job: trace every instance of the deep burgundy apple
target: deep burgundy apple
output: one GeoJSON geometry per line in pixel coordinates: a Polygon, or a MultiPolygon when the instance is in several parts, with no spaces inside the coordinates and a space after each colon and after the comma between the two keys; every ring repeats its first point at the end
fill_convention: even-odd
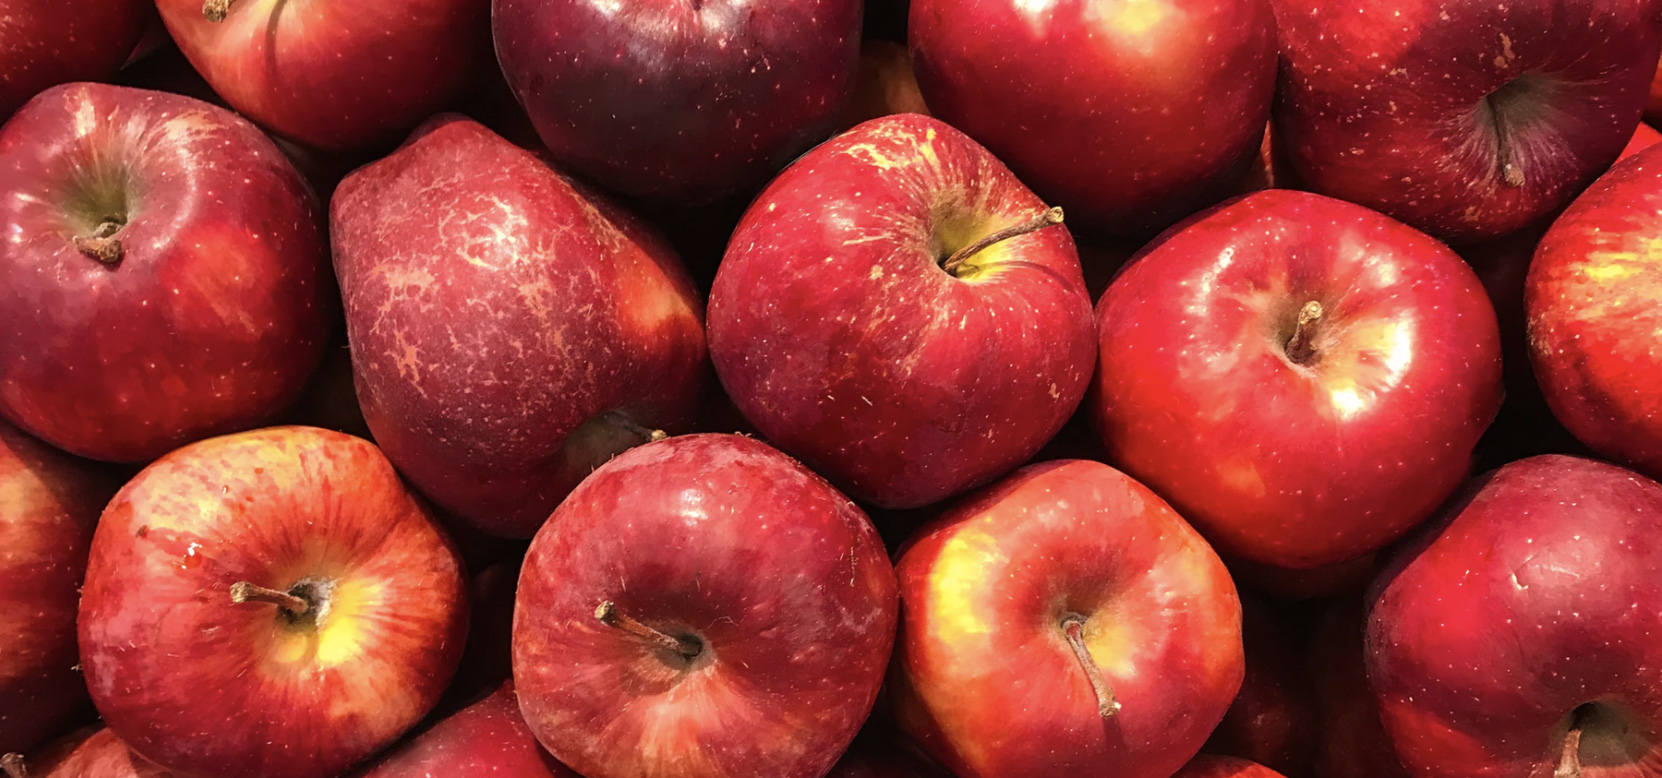
{"type": "Polygon", "coordinates": [[[1089,300],[1074,245],[1061,220],[984,149],[941,121],[909,113],[869,121],[813,150],[774,180],[752,204],[730,241],[710,295],[710,352],[727,393],[764,436],[864,500],[889,509],[922,506],[994,479],[1025,461],[1059,430],[1086,391],[1094,350],[1089,300]]]}
{"type": "Polygon", "coordinates": [[[671,249],[643,223],[471,120],[443,116],[422,126],[399,151],[350,175],[340,186],[330,209],[335,262],[342,290],[359,398],[370,431],[402,473],[427,496],[483,529],[506,536],[529,537],[579,479],[617,452],[650,439],[656,429],[683,430],[692,422],[707,373],[700,301],[671,249]]]}
{"type": "Polygon", "coordinates": [[[1286,568],[1309,568],[1348,560],[1379,549],[1425,518],[1465,479],[1474,447],[1501,401],[1500,345],[1495,315],[1474,272],[1444,245],[1396,221],[1355,205],[1308,193],[1270,189],[1234,200],[1170,232],[1124,269],[1099,302],[1100,356],[1091,403],[1112,461],[1157,491],[1227,554],[1286,568]]]}
{"type": "Polygon", "coordinates": [[[68,728],[89,706],[83,681],[78,671],[75,625],[79,590],[95,523],[117,484],[93,465],[58,452],[0,420],[0,560],[0,639],[0,753],[25,751],[68,728]]]}
{"type": "Polygon", "coordinates": [[[992,0],[968,4],[953,0],[916,0],[911,4],[909,34],[920,87],[932,113],[983,143],[1047,201],[1065,208],[1071,222],[1099,231],[1146,235],[1226,196],[1256,153],[1269,116],[1276,71],[1275,25],[1269,0],[1183,0],[1092,2],[1085,0],[992,0]]]}
{"type": "Polygon", "coordinates": [[[1531,363],[1551,411],[1569,431],[1600,454],[1625,462],[1654,477],[1662,477],[1662,382],[1662,365],[1662,247],[1655,238],[1662,227],[1662,148],[1651,148],[1616,166],[1583,194],[1552,225],[1537,248],[1528,273],[1525,306],[1527,312],[1531,363]]]}
{"type": "Polygon", "coordinates": [[[401,0],[394,2],[227,0],[158,0],[157,6],[173,38],[206,80],[239,112],[276,133],[305,144],[334,151],[350,150],[390,141],[461,96],[473,61],[487,53],[489,0],[401,0]]]}
{"type": "Polygon", "coordinates": [[[912,56],[905,45],[885,40],[867,40],[862,43],[853,95],[842,115],[839,126],[845,130],[868,120],[901,113],[929,114],[928,109],[921,95],[914,70],[912,56]]]}
{"type": "Polygon", "coordinates": [[[470,778],[474,776],[489,776],[493,778],[583,778],[556,761],[542,749],[522,718],[512,682],[505,682],[489,695],[441,721],[430,729],[390,753],[355,778],[470,778]]]}
{"type": "Polygon", "coordinates": [[[876,531],[861,510],[818,476],[762,442],[734,435],[707,434],[671,438],[629,450],[595,471],[564,501],[532,542],[520,580],[514,627],[514,675],[526,721],[549,752],[587,778],[820,778],[848,746],[873,705],[889,658],[898,615],[893,569],[876,531]]]}
{"type": "Polygon", "coordinates": [[[70,84],[42,93],[0,129],[0,253],[0,414],[59,448],[95,459],[146,461],[192,440],[258,425],[296,399],[322,356],[336,304],[318,204],[290,163],[256,127],[224,109],[178,95],[93,84],[70,84]]]}
{"type": "Polygon", "coordinates": [[[1281,773],[1245,759],[1204,754],[1198,756],[1175,774],[1172,778],[1285,778],[1281,773]]]}
{"type": "Polygon", "coordinates": [[[0,123],[4,121],[32,97],[51,86],[71,82],[109,79],[128,60],[153,17],[152,5],[144,0],[100,0],[96,2],[62,2],[58,0],[0,0],[0,123]]]}
{"type": "Polygon", "coordinates": [[[314,428],[286,426],[216,438],[181,448],[152,464],[126,485],[103,513],[94,537],[79,612],[79,652],[93,700],[109,727],[136,752],[183,776],[210,778],[331,778],[394,740],[433,707],[454,671],[466,635],[467,605],[459,558],[427,509],[406,489],[383,454],[363,439],[314,428]]]}
{"type": "Polygon", "coordinates": [[[1316,699],[1310,685],[1302,643],[1294,628],[1264,600],[1242,591],[1245,675],[1239,692],[1202,749],[1206,753],[1237,757],[1269,767],[1285,776],[1309,777],[1322,727],[1316,711],[1316,699]]]}
{"type": "Polygon", "coordinates": [[[1420,778],[1447,777],[1587,778],[1651,776],[1662,761],[1662,652],[1655,639],[1662,622],[1662,485],[1614,465],[1549,454],[1512,463],[1479,479],[1424,538],[1409,547],[1376,585],[1367,632],[1368,674],[1394,747],[1412,774],[1420,778]]]}
{"type": "Polygon", "coordinates": [[[1611,164],[1629,138],[1642,112],[1662,41],[1662,4],[1654,0],[1513,0],[1504,3],[1436,0],[1274,0],[1283,53],[1274,127],[1296,174],[1313,190],[1371,207],[1444,239],[1462,241],[1492,237],[1515,230],[1564,205],[1611,164]]]}
{"type": "Polygon", "coordinates": [[[1310,646],[1309,668],[1323,726],[1318,738],[1315,776],[1319,778],[1410,778],[1396,755],[1380,718],[1379,704],[1372,691],[1366,674],[1364,641],[1365,615],[1361,596],[1335,600],[1321,616],[1310,646]]]}
{"type": "Polygon", "coordinates": [[[1166,778],[1194,756],[1234,699],[1244,677],[1240,602],[1223,564],[1203,539],[1151,491],[1110,467],[1090,460],[1062,460],[1026,467],[963,501],[918,534],[897,564],[904,616],[891,679],[900,725],[960,778],[1039,778],[1090,774],[1110,767],[1115,778],[1166,778]]]}
{"type": "Polygon", "coordinates": [[[179,778],[174,774],[151,763],[136,754],[107,728],[96,726],[80,730],[57,740],[25,759],[11,753],[0,759],[0,773],[9,778],[179,778]]]}
{"type": "Polygon", "coordinates": [[[493,0],[492,21],[496,51],[504,73],[548,149],[566,167],[607,188],[633,196],[686,203],[710,200],[755,185],[831,131],[852,89],[860,42],[861,0],[647,0],[625,3],[554,0],[493,0]]]}

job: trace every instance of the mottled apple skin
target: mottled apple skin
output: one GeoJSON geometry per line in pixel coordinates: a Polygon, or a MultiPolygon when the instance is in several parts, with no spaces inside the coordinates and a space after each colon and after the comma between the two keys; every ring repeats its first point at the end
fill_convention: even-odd
{"type": "Polygon", "coordinates": [[[1098,232],[1147,235],[1227,195],[1257,151],[1270,111],[1276,71],[1275,23],[1269,0],[1114,0],[987,0],[968,4],[952,0],[913,0],[909,32],[920,88],[933,113],[987,146],[1050,204],[1064,207],[1071,222],[1098,232]]]}
{"type": "Polygon", "coordinates": [[[1166,498],[1227,554],[1286,568],[1309,568],[1351,559],[1382,547],[1425,519],[1465,479],[1474,447],[1501,402],[1501,356],[1497,320],[1476,274],[1448,248],[1420,232],[1365,208],[1313,194],[1271,189],[1232,201],[1171,231],[1123,270],[1099,302],[1100,357],[1090,406],[1113,462],[1166,498]],[[1325,309],[1313,330],[1311,362],[1296,364],[1287,352],[1301,310],[1313,300],[1325,309]]]}
{"type": "Polygon", "coordinates": [[[1317,743],[1323,728],[1317,715],[1315,698],[1304,662],[1305,653],[1291,626],[1262,599],[1243,592],[1243,642],[1245,653],[1245,672],[1241,689],[1202,749],[1207,753],[1236,757],[1274,769],[1281,774],[1298,778],[1310,776],[1317,743]]]}
{"type": "Polygon", "coordinates": [[[61,453],[0,421],[0,753],[25,751],[68,728],[89,705],[78,665],[75,624],[81,583],[94,527],[117,483],[93,465],[61,453]]]}
{"type": "Polygon", "coordinates": [[[178,776],[138,756],[110,730],[100,725],[75,732],[51,743],[36,754],[31,754],[24,764],[27,771],[26,778],[178,778],[178,776]]]}
{"type": "Polygon", "coordinates": [[[1174,774],[1173,778],[1285,778],[1282,774],[1266,767],[1248,760],[1239,758],[1208,755],[1200,755],[1174,774]]]}
{"type": "Polygon", "coordinates": [[[1662,477],[1662,357],[1662,246],[1656,239],[1662,227],[1662,148],[1648,149],[1617,165],[1574,202],[1543,236],[1529,267],[1525,297],[1531,360],[1539,385],[1553,413],[1571,433],[1600,454],[1624,462],[1653,477],[1662,477]]]}
{"type": "Polygon", "coordinates": [[[1397,754],[1417,778],[1551,778],[1559,765],[1567,728],[1580,719],[1582,774],[1591,778],[1653,778],[1662,764],[1662,655],[1654,636],[1662,633],[1662,486],[1624,468],[1586,459],[1549,455],[1514,462],[1478,480],[1422,538],[1408,547],[1375,586],[1366,639],[1368,674],[1397,754]]]}
{"type": "Polygon", "coordinates": [[[489,51],[489,0],[397,0],[393,2],[334,0],[235,0],[223,22],[207,21],[202,0],[158,0],[157,5],[170,33],[195,68],[234,109],[276,134],[328,151],[348,151],[389,142],[460,97],[470,75],[470,65],[489,51]]]}
{"type": "Polygon", "coordinates": [[[688,203],[705,202],[759,183],[831,130],[853,88],[862,16],[861,0],[635,0],[623,4],[540,0],[493,0],[492,15],[495,48],[505,76],[550,151],[562,165],[609,189],[640,198],[688,203]]]}
{"type": "Polygon", "coordinates": [[[962,502],[918,534],[898,563],[903,619],[892,679],[900,726],[960,778],[1043,778],[1111,773],[1118,778],[1166,778],[1196,754],[1239,690],[1244,674],[1240,601],[1222,562],[1204,540],[1151,491],[1106,465],[1086,460],[1061,460],[1023,468],[962,502]],[[1062,622],[1070,616],[1082,617],[1085,646],[1122,707],[1113,717],[1102,718],[1087,675],[1067,642],[1062,622]]]}
{"type": "Polygon", "coordinates": [[[530,537],[577,481],[615,452],[647,440],[640,430],[607,422],[609,418],[679,432],[692,423],[708,373],[700,299],[671,248],[642,222],[570,181],[530,152],[514,146],[472,120],[442,116],[421,127],[400,150],[344,179],[331,205],[334,258],[344,300],[358,395],[369,429],[402,473],[428,497],[482,529],[505,536],[530,537]]]}
{"type": "Polygon", "coordinates": [[[103,80],[112,77],[129,58],[153,17],[153,6],[144,0],[100,0],[96,2],[63,2],[59,0],[0,0],[0,123],[4,121],[32,97],[51,86],[69,82],[103,80]]]}
{"type": "Polygon", "coordinates": [[[630,450],[598,469],[562,504],[533,541],[521,575],[514,629],[514,675],[525,717],[536,737],[561,761],[588,778],[821,778],[848,746],[873,706],[890,656],[898,613],[894,572],[875,529],[859,509],[817,475],[754,438],[714,434],[674,437],[630,450]],[[596,607],[609,600],[622,613],[666,634],[696,638],[704,649],[690,661],[598,621],[596,607]]]}
{"type": "Polygon", "coordinates": [[[1566,204],[1615,160],[1639,120],[1662,42],[1662,4],[1654,0],[1512,0],[1498,3],[1475,0],[1275,0],[1282,55],[1274,128],[1296,175],[1313,190],[1376,209],[1451,242],[1488,238],[1510,232],[1566,204]]]}
{"type": "Polygon", "coordinates": [[[150,465],[123,488],[102,515],[94,537],[79,615],[80,656],[95,705],[111,729],[144,757],[191,778],[331,778],[393,741],[434,706],[454,671],[467,634],[467,604],[460,560],[429,512],[403,484],[383,454],[363,439],[314,428],[286,426],[216,438],[179,449],[150,465]],[[308,579],[334,583],[321,625],[291,622],[270,604],[231,602],[231,585],[245,580],[284,591],[308,579]]]}
{"type": "Polygon", "coordinates": [[[320,209],[307,185],[275,145],[249,122],[222,108],[177,95],[96,84],[68,84],[42,93],[0,130],[0,233],[9,237],[0,243],[0,414],[59,448],[94,459],[129,462],[147,461],[190,441],[261,425],[296,399],[320,361],[337,308],[320,209]],[[127,222],[115,234],[125,253],[111,266],[78,252],[73,238],[89,236],[110,216],[127,222]]]}
{"type": "Polygon", "coordinates": [[[974,255],[958,275],[942,270],[942,260],[974,240],[1041,215],[1046,207],[985,149],[939,120],[907,113],[868,121],[813,150],[774,180],[752,205],[733,234],[711,292],[709,334],[712,359],[728,395],[764,436],[863,500],[884,508],[916,508],[985,483],[1025,462],[1062,427],[1085,393],[1094,354],[1090,306],[1075,246],[1064,226],[1053,226],[996,243],[974,255]]]}
{"type": "Polygon", "coordinates": [[[557,762],[542,749],[521,716],[518,700],[511,681],[502,684],[491,694],[443,720],[382,759],[372,768],[359,774],[360,778],[583,778],[557,762]]]}

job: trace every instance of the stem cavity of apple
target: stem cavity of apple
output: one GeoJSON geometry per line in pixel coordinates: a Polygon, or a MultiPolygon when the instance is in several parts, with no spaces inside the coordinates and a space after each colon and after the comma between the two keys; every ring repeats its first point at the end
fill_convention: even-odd
{"type": "Polygon", "coordinates": [[[203,11],[203,16],[209,21],[215,23],[222,22],[227,16],[231,7],[233,0],[204,0],[203,11]]]}
{"type": "Polygon", "coordinates": [[[1506,186],[1514,188],[1525,186],[1526,178],[1522,163],[1517,154],[1517,147],[1513,137],[1520,119],[1526,122],[1531,103],[1539,100],[1542,89],[1546,84],[1538,77],[1526,74],[1510,81],[1484,98],[1483,107],[1496,138],[1496,154],[1502,181],[1506,186]]]}
{"type": "Polygon", "coordinates": [[[703,646],[699,641],[688,638],[671,636],[647,626],[620,612],[612,601],[604,601],[595,609],[595,617],[603,623],[656,646],[675,653],[689,661],[702,654],[703,646]]]}
{"type": "Polygon", "coordinates": [[[1559,763],[1553,774],[1553,778],[1582,778],[1582,773],[1579,755],[1582,730],[1579,725],[1575,725],[1566,734],[1559,763]]]}
{"type": "Polygon", "coordinates": [[[251,602],[265,603],[275,605],[294,616],[304,615],[310,608],[310,603],[303,598],[289,593],[265,587],[246,581],[240,581],[233,584],[230,589],[230,597],[233,603],[240,604],[251,602]]]}
{"type": "Polygon", "coordinates": [[[1285,352],[1289,360],[1298,365],[1307,365],[1315,358],[1315,350],[1313,345],[1315,326],[1325,313],[1322,305],[1316,301],[1309,301],[1301,308],[1298,315],[1294,332],[1285,345],[1285,352]]]}
{"type": "Polygon", "coordinates": [[[84,255],[107,265],[119,264],[124,255],[123,246],[119,238],[113,237],[125,225],[112,219],[101,223],[91,236],[80,236],[73,239],[74,246],[84,255]]]}
{"type": "Polygon", "coordinates": [[[957,275],[957,270],[972,256],[996,243],[1048,227],[1062,223],[1064,218],[1062,207],[1050,207],[1042,213],[1016,225],[1000,230],[982,238],[954,252],[941,266],[949,274],[957,275]]]}
{"type": "Polygon", "coordinates": [[[1097,699],[1099,713],[1104,719],[1113,717],[1121,708],[1112,689],[1102,675],[1084,642],[1083,631],[1083,619],[1077,616],[1069,616],[1063,620],[1062,625],[1066,639],[1083,669],[1097,699]]]}
{"type": "Polygon", "coordinates": [[[27,778],[28,774],[23,755],[16,753],[7,753],[0,757],[0,771],[8,778],[27,778]]]}

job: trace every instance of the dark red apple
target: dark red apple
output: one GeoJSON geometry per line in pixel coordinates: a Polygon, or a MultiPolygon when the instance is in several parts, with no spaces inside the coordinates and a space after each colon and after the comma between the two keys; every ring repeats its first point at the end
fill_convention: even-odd
{"type": "Polygon", "coordinates": [[[1645,149],[1662,141],[1662,133],[1645,123],[1641,123],[1636,128],[1626,145],[1618,156],[1618,160],[1632,156],[1645,149]]]}
{"type": "Polygon", "coordinates": [[[12,753],[0,758],[0,773],[9,778],[180,778],[176,775],[151,763],[136,754],[107,728],[96,726],[78,731],[57,740],[26,759],[12,753]]]}
{"type": "Polygon", "coordinates": [[[1318,739],[1315,777],[1320,778],[1410,778],[1394,751],[1380,718],[1379,706],[1368,681],[1364,659],[1365,613],[1360,596],[1334,601],[1320,619],[1310,646],[1309,668],[1323,726],[1318,739]]]}
{"type": "Polygon", "coordinates": [[[85,457],[125,462],[147,461],[189,441],[262,424],[296,399],[320,361],[336,305],[319,205],[283,154],[252,125],[229,111],[184,96],[94,84],[70,84],[42,93],[0,130],[0,256],[0,413],[47,442],[85,457]]]}
{"type": "Polygon", "coordinates": [[[1311,775],[1316,743],[1322,728],[1316,710],[1316,701],[1309,680],[1301,636],[1266,601],[1242,592],[1245,674],[1239,693],[1203,747],[1204,752],[1249,760],[1295,778],[1311,775]]]}
{"type": "Polygon", "coordinates": [[[948,773],[919,753],[911,743],[875,734],[869,734],[869,730],[856,739],[848,751],[839,759],[826,778],[952,778],[948,773]]]}
{"type": "Polygon", "coordinates": [[[1602,455],[1626,462],[1654,477],[1662,477],[1662,357],[1662,245],[1656,238],[1662,227],[1662,148],[1651,148],[1616,166],[1583,194],[1552,225],[1537,248],[1528,272],[1526,298],[1531,364],[1551,411],[1571,433],[1602,455]]]}
{"type": "Polygon", "coordinates": [[[469,635],[456,674],[436,710],[442,713],[461,708],[511,677],[512,626],[516,591],[523,555],[523,550],[504,560],[485,566],[469,579],[469,635]]]}
{"type": "Polygon", "coordinates": [[[514,675],[523,713],[539,740],[560,760],[589,778],[820,778],[851,742],[873,705],[890,655],[897,618],[895,575],[876,531],[860,509],[815,474],[754,438],[713,434],[671,438],[632,449],[599,468],[567,498],[535,537],[521,573],[514,627],[514,675]]]}
{"type": "Polygon", "coordinates": [[[497,54],[509,82],[549,150],[562,165],[609,189],[646,199],[690,203],[711,200],[755,185],[831,131],[852,90],[860,42],[861,0],[641,0],[629,3],[552,0],[493,0],[492,23],[497,54]]]}
{"type": "Polygon", "coordinates": [[[1644,114],[1645,121],[1655,123],[1662,122],[1662,64],[1659,64],[1650,84],[1648,98],[1644,114]]]}
{"type": "Polygon", "coordinates": [[[710,295],[710,352],[727,393],[764,436],[865,501],[890,509],[922,506],[992,480],[1028,459],[1059,430],[1085,394],[1094,350],[1089,300],[1075,248],[1057,209],[1048,209],[987,151],[941,121],[909,113],[869,121],[813,150],[774,180],[752,205],[730,241],[710,295]]]}
{"type": "Polygon", "coordinates": [[[177,773],[194,778],[331,778],[393,741],[435,705],[455,669],[467,631],[467,602],[459,558],[429,512],[405,487],[383,454],[363,439],[314,428],[283,427],[216,438],[184,447],[153,463],[126,485],[103,513],[94,537],[79,612],[79,652],[93,700],[111,730],[140,754],[177,773]]]}
{"type": "Polygon", "coordinates": [[[505,536],[530,537],[577,481],[622,449],[648,441],[657,429],[684,430],[692,423],[707,375],[701,303],[672,250],[643,223],[471,120],[442,116],[425,125],[395,154],[357,171],[343,181],[331,206],[334,257],[343,295],[359,400],[370,431],[402,473],[427,496],[482,529],[505,536]]]}
{"type": "Polygon", "coordinates": [[[0,420],[0,753],[25,751],[70,727],[89,707],[84,683],[78,670],[75,625],[79,592],[93,530],[99,515],[117,484],[93,465],[60,453],[0,420]]]}
{"type": "Polygon", "coordinates": [[[1350,559],[1310,568],[1288,568],[1237,558],[1226,557],[1225,562],[1237,583],[1250,586],[1285,599],[1296,601],[1360,594],[1375,577],[1380,567],[1379,551],[1350,559]]]}
{"type": "Polygon", "coordinates": [[[933,113],[983,143],[1044,199],[1067,210],[1070,221],[1097,231],[1146,235],[1228,195],[1256,154],[1269,115],[1276,72],[1275,22],[1269,0],[1113,0],[988,0],[967,4],[954,0],[916,0],[911,4],[909,36],[922,93],[933,113]]]}
{"type": "Polygon", "coordinates": [[[1496,318],[1476,276],[1460,258],[1436,240],[1365,208],[1313,194],[1271,189],[1232,201],[1175,229],[1124,269],[1099,302],[1100,354],[1092,404],[1110,459],[1163,496],[1228,555],[1284,568],[1309,568],[1349,560],[1379,549],[1424,519],[1465,480],[1474,446],[1501,404],[1501,360],[1496,318]]]}
{"type": "Polygon", "coordinates": [[[441,721],[430,729],[390,753],[356,778],[545,778],[583,778],[556,761],[542,749],[521,716],[518,699],[511,682],[505,682],[489,695],[441,721]]]}
{"type": "Polygon", "coordinates": [[[96,2],[64,2],[60,0],[0,0],[0,123],[4,121],[33,96],[55,85],[79,81],[105,80],[115,75],[133,52],[153,17],[153,6],[145,0],[100,0],[96,2]]]}
{"type": "Polygon", "coordinates": [[[1639,120],[1662,43],[1662,3],[1652,0],[1515,0],[1500,3],[1435,0],[1274,0],[1283,50],[1274,126],[1295,173],[1314,191],[1369,206],[1442,238],[1465,242],[1509,233],[1564,205],[1614,161],[1639,120]]]}
{"type": "Polygon", "coordinates": [[[862,44],[853,96],[844,111],[839,126],[845,130],[868,120],[901,113],[929,114],[928,109],[922,98],[914,71],[912,56],[905,45],[885,40],[867,40],[862,44]]]}
{"type": "Polygon", "coordinates": [[[1208,755],[1199,755],[1175,774],[1172,778],[1285,778],[1281,773],[1251,761],[1239,758],[1208,755]]]}
{"type": "Polygon", "coordinates": [[[1662,765],[1662,650],[1655,639],[1662,622],[1662,485],[1619,467],[1586,459],[1549,455],[1514,462],[1477,480],[1421,541],[1408,547],[1375,586],[1366,636],[1368,675],[1396,751],[1412,774],[1420,777],[1645,778],[1662,765]]]}
{"type": "Polygon", "coordinates": [[[158,0],[157,5],[171,34],[198,71],[239,112],[276,133],[310,146],[333,151],[347,151],[392,141],[431,114],[459,98],[469,76],[471,63],[488,51],[489,0],[401,0],[394,2],[227,0],[158,0]]]}
{"type": "Polygon", "coordinates": [[[1240,601],[1223,564],[1205,541],[1154,493],[1111,467],[1088,460],[1063,460],[1026,467],[958,504],[917,536],[897,564],[904,617],[891,682],[901,726],[960,778],[1029,778],[1098,774],[1108,768],[1116,778],[1166,778],[1194,756],[1235,698],[1244,676],[1240,601]]]}

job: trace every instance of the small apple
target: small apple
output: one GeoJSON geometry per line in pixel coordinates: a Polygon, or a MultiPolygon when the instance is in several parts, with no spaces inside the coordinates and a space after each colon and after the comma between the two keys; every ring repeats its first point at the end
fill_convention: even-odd
{"type": "Polygon", "coordinates": [[[0,774],[8,778],[179,778],[177,775],[151,763],[136,754],[107,728],[95,726],[80,730],[57,740],[25,759],[16,754],[8,754],[0,758],[0,774]]]}
{"type": "Polygon", "coordinates": [[[1172,778],[1285,778],[1281,773],[1251,761],[1239,758],[1207,755],[1203,754],[1197,757],[1175,774],[1172,778]]]}
{"type": "Polygon", "coordinates": [[[597,469],[559,507],[533,540],[520,578],[513,636],[514,677],[527,723],[549,752],[587,778],[821,778],[852,741],[873,706],[890,655],[897,618],[895,574],[875,529],[859,509],[818,476],[760,441],[734,435],[706,434],[670,438],[630,450],[597,469]]]}
{"type": "Polygon", "coordinates": [[[105,510],[94,535],[79,611],[79,652],[93,700],[111,730],[145,758],[190,778],[331,778],[394,740],[435,705],[455,669],[467,631],[467,603],[459,558],[427,509],[405,488],[385,456],[363,439],[314,428],[287,426],[215,438],[180,448],[150,465],[124,487],[105,510]]]}
{"type": "Polygon", "coordinates": [[[50,87],[69,82],[103,80],[113,77],[134,51],[155,13],[147,0],[99,0],[95,2],[64,2],[60,0],[0,0],[0,124],[31,98],[50,87]]]}
{"type": "Polygon", "coordinates": [[[518,700],[511,681],[500,684],[494,692],[443,720],[378,761],[368,770],[355,774],[355,778],[471,778],[477,776],[492,776],[496,778],[583,778],[555,760],[542,749],[521,716],[518,700]]]}
{"type": "Polygon", "coordinates": [[[909,113],[869,121],[803,155],[756,199],[733,234],[710,295],[710,355],[731,399],[764,436],[863,500],[885,508],[921,507],[992,480],[1027,460],[1057,432],[1077,407],[1089,380],[1094,349],[1089,301],[1077,254],[1058,209],[1048,209],[985,149],[939,120],[909,113]]]}
{"type": "Polygon", "coordinates": [[[1202,749],[1205,753],[1237,757],[1268,767],[1286,776],[1309,776],[1321,727],[1316,711],[1316,702],[1303,661],[1305,654],[1299,634],[1266,601],[1242,591],[1243,639],[1245,654],[1245,674],[1240,691],[1202,749]]]}
{"type": "Polygon", "coordinates": [[[1235,698],[1244,675],[1240,601],[1223,564],[1203,539],[1150,490],[1106,465],[1087,460],[1063,460],[1025,467],[959,503],[916,536],[897,564],[904,617],[890,682],[901,727],[960,778],[1040,778],[1111,773],[1117,778],[1166,778],[1194,756],[1235,698]]]}

